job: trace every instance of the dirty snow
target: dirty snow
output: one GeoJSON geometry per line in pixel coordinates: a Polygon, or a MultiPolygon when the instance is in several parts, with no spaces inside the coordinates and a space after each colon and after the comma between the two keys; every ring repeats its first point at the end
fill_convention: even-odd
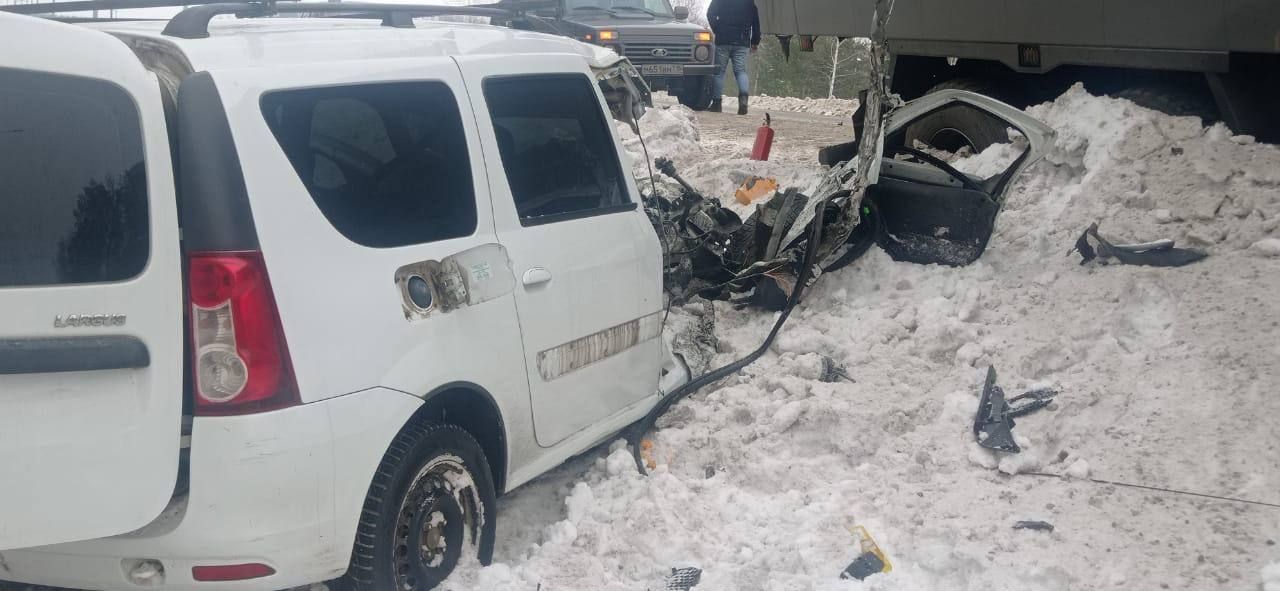
{"type": "MultiPolygon", "coordinates": [[[[748,104],[751,110],[759,112],[780,111],[818,115],[850,117],[856,109],[857,101],[852,99],[830,98],[814,98],[810,99],[791,97],[777,97],[765,95],[751,95],[748,104]]],[[[723,111],[736,113],[738,106],[738,97],[727,96],[722,99],[723,111]]]]}
{"type": "MultiPolygon", "coordinates": [[[[1280,229],[1280,150],[1188,118],[1171,117],[1075,88],[1053,102],[1028,109],[1059,132],[1055,147],[1014,186],[985,257],[967,268],[894,263],[878,248],[843,270],[826,275],[800,306],[770,352],[753,366],[673,408],[654,437],[658,469],[647,478],[637,474],[625,449],[616,444],[571,462],[500,500],[498,564],[460,575],[448,588],[523,591],[663,589],[663,576],[676,566],[704,569],[699,590],[873,590],[1280,589],[1280,509],[1098,484],[1093,478],[1280,503],[1280,298],[1280,229]],[[1049,385],[1062,391],[1053,407],[1019,419],[1015,432],[1025,451],[1017,456],[997,455],[972,443],[971,423],[987,364],[998,367],[1000,383],[1010,395],[1049,385]],[[1131,242],[1166,237],[1209,251],[1209,259],[1180,269],[1085,265],[1066,253],[1081,229],[1096,220],[1105,237],[1131,242]],[[858,551],[849,526],[865,525],[887,554],[895,569],[860,582],[837,579],[858,551]],[[820,382],[823,355],[845,366],[855,382],[820,382]],[[1055,524],[1053,533],[1011,529],[1021,519],[1055,524]]],[[[811,186],[820,170],[801,161],[813,153],[778,154],[781,162],[756,163],[705,149],[694,114],[675,107],[646,114],[643,124],[651,156],[670,155],[703,190],[727,197],[744,174],[777,175],[784,185],[811,186]]],[[[718,362],[733,360],[759,344],[774,315],[717,306],[718,362]]],[[[752,122],[699,117],[744,129],[736,150],[749,145],[752,122]]],[[[673,310],[673,325],[690,322],[701,307],[673,310]]],[[[638,165],[638,140],[624,140],[638,165]]]]}

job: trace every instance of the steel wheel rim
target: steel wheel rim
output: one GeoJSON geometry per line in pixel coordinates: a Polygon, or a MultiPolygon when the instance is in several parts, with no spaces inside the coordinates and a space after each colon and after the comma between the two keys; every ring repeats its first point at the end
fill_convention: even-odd
{"type": "Polygon", "coordinates": [[[420,470],[406,492],[395,521],[392,566],[397,589],[404,591],[417,591],[434,587],[446,579],[461,559],[464,546],[477,540],[480,501],[474,482],[460,459],[452,456],[436,457],[420,470]]]}

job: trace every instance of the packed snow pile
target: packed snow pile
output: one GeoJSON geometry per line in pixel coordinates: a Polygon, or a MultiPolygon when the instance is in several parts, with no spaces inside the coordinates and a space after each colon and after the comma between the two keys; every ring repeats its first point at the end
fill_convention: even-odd
{"type": "MultiPolygon", "coordinates": [[[[847,268],[823,276],[794,313],[769,354],[750,367],[672,408],[653,437],[656,471],[640,477],[620,443],[571,463],[500,500],[498,564],[459,575],[448,588],[525,591],[662,589],[671,568],[698,567],[703,590],[934,590],[1253,589],[1280,585],[1280,515],[1274,507],[1098,483],[1095,479],[1280,504],[1280,257],[1280,149],[1186,118],[1172,117],[1077,89],[1029,111],[1059,133],[1050,155],[1016,182],[984,258],[963,269],[896,263],[877,248],[847,268]],[[1021,454],[997,454],[974,444],[972,425],[987,365],[991,364],[1009,395],[1044,386],[1060,391],[1054,406],[1016,420],[1021,454]],[[1067,254],[1080,230],[1092,222],[1121,243],[1168,237],[1209,251],[1209,259],[1179,269],[1087,264],[1067,254]],[[866,527],[894,566],[859,582],[838,577],[859,552],[851,527],[866,527]],[[1049,522],[1053,531],[1012,528],[1025,520],[1049,522]],[[850,379],[830,377],[831,365],[843,366],[850,379]]],[[[730,197],[735,175],[768,173],[793,186],[812,186],[818,167],[722,159],[697,145],[699,131],[689,111],[653,110],[641,122],[651,156],[669,155],[705,191],[730,197]]],[[[763,341],[774,316],[715,305],[718,363],[736,359],[763,341]]],[[[694,324],[704,307],[693,304],[671,312],[674,327],[694,324]]],[[[977,171],[1006,145],[958,162],[977,171]]],[[[636,138],[626,148],[644,170],[636,138]]]]}

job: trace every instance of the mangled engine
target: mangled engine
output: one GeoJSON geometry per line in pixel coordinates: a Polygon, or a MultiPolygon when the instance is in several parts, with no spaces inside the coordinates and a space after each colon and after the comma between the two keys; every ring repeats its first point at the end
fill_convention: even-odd
{"type": "Polygon", "coordinates": [[[717,199],[704,196],[681,178],[671,160],[660,158],[656,162],[658,170],[680,184],[679,195],[671,199],[655,193],[644,197],[646,210],[664,247],[664,285],[673,302],[684,303],[695,296],[776,310],[782,308],[793,289],[811,235],[806,230],[814,220],[816,208],[822,206],[824,232],[818,245],[816,269],[811,269],[811,277],[846,264],[867,249],[875,241],[871,222],[858,216],[856,206],[849,202],[847,191],[838,191],[819,201],[792,188],[776,193],[759,205],[745,221],[717,199]]]}

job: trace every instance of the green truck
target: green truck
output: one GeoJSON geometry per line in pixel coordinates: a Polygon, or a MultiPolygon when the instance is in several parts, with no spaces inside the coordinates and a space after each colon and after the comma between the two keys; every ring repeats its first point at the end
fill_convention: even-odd
{"type": "MultiPolygon", "coordinates": [[[[1280,0],[896,0],[887,28],[891,90],[909,101],[937,89],[954,88],[976,91],[1020,107],[1053,98],[1077,81],[1093,93],[1124,97],[1173,114],[1202,116],[1207,122],[1221,120],[1237,131],[1271,142],[1280,141],[1280,110],[1273,105],[1280,92],[1280,0]]],[[[809,49],[815,36],[860,37],[870,32],[874,0],[756,0],[765,33],[777,35],[787,48],[809,49]]],[[[937,118],[912,133],[947,148],[965,142],[980,148],[996,130],[983,128],[982,122],[937,118]]]]}

